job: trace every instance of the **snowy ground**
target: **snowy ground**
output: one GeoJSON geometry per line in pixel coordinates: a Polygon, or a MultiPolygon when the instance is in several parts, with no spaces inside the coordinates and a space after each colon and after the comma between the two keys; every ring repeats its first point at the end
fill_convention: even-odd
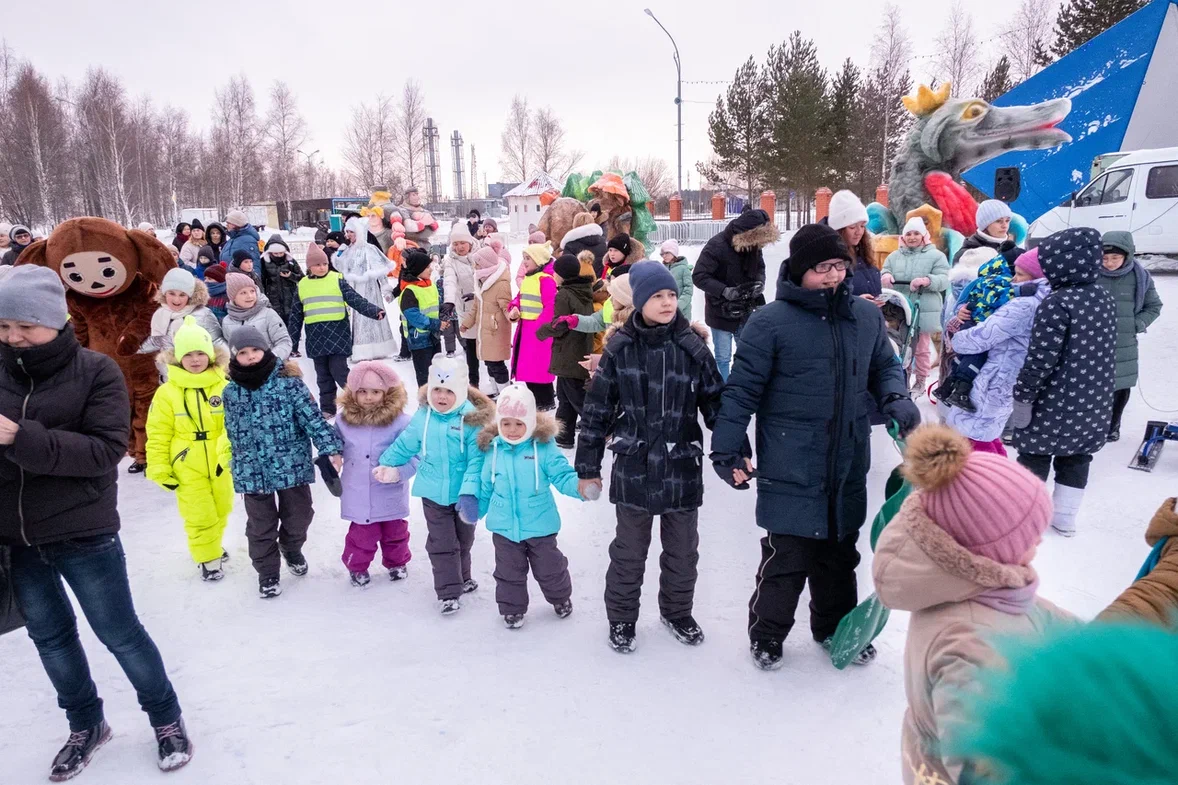
{"type": "MultiPolygon", "coordinates": [[[[870,667],[837,672],[809,637],[804,602],[780,672],[757,672],[747,654],[746,606],[759,553],[753,494],[731,491],[709,470],[701,527],[701,562],[695,614],[709,638],[698,650],[681,646],[657,623],[657,547],[651,550],[638,652],[626,658],[608,650],[602,596],[614,517],[607,501],[585,504],[561,497],[563,548],[571,561],[576,611],[568,620],[557,620],[533,586],[533,608],[522,631],[506,631],[495,609],[491,537],[480,528],[474,551],[475,576],[483,586],[454,618],[442,618],[435,608],[418,502],[412,518],[414,557],[407,583],[376,581],[365,591],[352,588],[339,558],[347,525],[323,485],[313,487],[318,514],[306,549],[312,572],[302,580],[284,576],[284,594],[277,601],[260,601],[246,551],[243,510],[234,511],[226,541],[233,560],[223,583],[203,585],[189,560],[173,499],[142,478],[121,477],[122,534],[139,614],[163,652],[196,746],[195,760],[168,783],[289,784],[341,782],[482,783],[717,783],[742,782],[890,784],[899,781],[899,730],[904,704],[901,660],[907,617],[897,612],[877,643],[881,654],[870,667]]],[[[1147,520],[1178,478],[1178,448],[1171,447],[1152,476],[1125,469],[1147,419],[1165,418],[1147,409],[1138,387],[1125,416],[1124,439],[1098,454],[1075,540],[1048,537],[1037,559],[1044,595],[1086,618],[1096,614],[1131,580],[1147,552],[1142,537],[1147,520]]],[[[43,781],[50,758],[67,736],[67,725],[30,641],[20,632],[0,639],[3,685],[0,701],[0,780],[21,785],[43,781]]],[[[115,736],[79,781],[92,785],[155,782],[154,744],[133,692],[114,661],[83,624],[82,636],[115,736]]],[[[1169,308],[1142,341],[1142,388],[1155,406],[1172,406],[1171,386],[1178,380],[1178,278],[1159,278],[1158,287],[1169,308]]],[[[877,431],[870,484],[873,510],[897,455],[877,431]]],[[[862,596],[870,592],[870,554],[860,569],[862,596]]],[[[781,244],[768,256],[771,279],[786,249],[781,244]]],[[[393,366],[412,385],[410,364],[393,366]]]]}

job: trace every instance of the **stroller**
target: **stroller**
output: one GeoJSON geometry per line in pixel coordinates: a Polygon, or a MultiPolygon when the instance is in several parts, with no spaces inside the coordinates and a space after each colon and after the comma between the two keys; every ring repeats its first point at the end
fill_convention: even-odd
{"type": "Polygon", "coordinates": [[[882,302],[881,308],[887,327],[888,336],[905,372],[906,383],[910,389],[915,380],[915,372],[914,349],[919,330],[920,301],[911,302],[899,292],[893,289],[883,288],[877,300],[882,302]]]}

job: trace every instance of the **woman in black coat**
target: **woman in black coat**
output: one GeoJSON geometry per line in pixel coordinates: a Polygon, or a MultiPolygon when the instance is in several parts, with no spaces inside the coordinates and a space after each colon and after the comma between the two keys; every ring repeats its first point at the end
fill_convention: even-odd
{"type": "Polygon", "coordinates": [[[76,618],[61,581],[67,582],[94,632],[121,664],[155,730],[161,769],[179,768],[192,756],[181,716],[181,709],[156,646],[141,625],[134,610],[119,533],[117,482],[119,461],[126,453],[129,435],[130,405],[122,373],[113,359],[81,347],[68,320],[65,293],[59,276],[47,267],[19,265],[0,288],[0,546],[9,546],[15,599],[70,725],[70,738],[52,762],[51,777],[62,780],[76,775],[111,734],[78,633],[76,618]]]}
{"type": "Polygon", "coordinates": [[[1115,386],[1116,306],[1113,296],[1099,282],[1103,253],[1101,235],[1093,228],[1073,228],[1051,235],[1039,247],[1039,262],[1052,290],[1037,309],[1026,360],[1015,384],[1011,425],[1015,428],[1013,444],[1019,451],[1019,462],[1046,481],[1053,463],[1055,468],[1053,529],[1067,537],[1076,534],[1075,520],[1086,487],[1092,456],[1106,444],[1115,386]]]}
{"type": "Polygon", "coordinates": [[[754,309],[764,304],[763,290],[765,279],[764,247],[776,241],[780,236],[766,212],[759,210],[747,210],[729,223],[723,231],[712,237],[704,247],[694,267],[692,281],[695,286],[705,292],[705,323],[711,329],[716,360],[722,378],[727,381],[735,342],[738,345],[744,324],[754,309]]]}
{"type": "MultiPolygon", "coordinates": [[[[712,461],[721,478],[737,487],[748,487],[741,450],[751,416],[756,415],[757,524],[767,530],[750,610],[751,651],[758,666],[771,670],[781,664],[782,643],[792,628],[799,596],[809,580],[811,596],[810,624],[814,639],[826,646],[844,615],[858,603],[855,570],[860,558],[855,545],[867,512],[866,476],[870,463],[870,429],[861,400],[870,393],[886,416],[896,420],[905,434],[920,422],[919,412],[908,396],[903,372],[888,340],[882,314],[872,302],[851,295],[844,281],[852,257],[837,232],[827,226],[815,224],[801,227],[790,242],[790,257],[782,266],[776,300],[750,316],[712,437],[712,461]]],[[[859,658],[867,662],[875,651],[869,648],[859,658]]]]}

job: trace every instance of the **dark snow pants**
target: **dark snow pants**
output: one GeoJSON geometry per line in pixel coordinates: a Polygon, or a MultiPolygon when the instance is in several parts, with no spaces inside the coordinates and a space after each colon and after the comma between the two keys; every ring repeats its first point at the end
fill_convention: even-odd
{"type": "MultiPolygon", "coordinates": [[[[615,506],[617,519],[616,536],[609,548],[610,562],[606,578],[605,601],[608,621],[612,622],[637,622],[647,557],[652,538],[653,515],[640,508],[619,504],[615,506]]],[[[691,614],[697,577],[698,553],[698,509],[663,513],[659,523],[662,552],[660,556],[660,588],[658,599],[661,616],[674,620],[691,614]]]]}
{"type": "Polygon", "coordinates": [[[1054,462],[1055,480],[1057,484],[1079,489],[1085,489],[1088,481],[1090,465],[1094,456],[1087,454],[1061,456],[1043,455],[1027,453],[1019,453],[1018,462],[1046,483],[1054,462]]]}
{"type": "Polygon", "coordinates": [[[267,494],[243,494],[247,516],[246,529],[249,553],[255,569],[261,577],[278,576],[281,564],[280,551],[284,554],[300,553],[307,538],[307,532],[314,514],[310,485],[303,485],[267,494]]]}
{"type": "Polygon", "coordinates": [[[320,396],[319,401],[321,411],[326,415],[334,415],[336,411],[336,401],[337,389],[346,387],[349,370],[348,361],[348,356],[344,354],[332,354],[313,358],[314,367],[320,396]]]}
{"type": "Polygon", "coordinates": [[[549,604],[556,605],[571,599],[571,580],[567,559],[559,549],[556,535],[526,539],[518,543],[496,533],[492,536],[495,552],[496,599],[500,615],[525,614],[529,606],[528,583],[529,565],[545,599],[549,604]]]}
{"type": "Polygon", "coordinates": [[[463,595],[463,583],[471,578],[471,550],[475,537],[475,527],[462,522],[454,505],[440,505],[423,497],[423,508],[427,526],[426,550],[431,563],[436,595],[439,600],[455,599],[463,595]]]}
{"type": "Polygon", "coordinates": [[[1123,414],[1131,395],[1131,388],[1115,390],[1113,401],[1113,409],[1109,432],[1115,432],[1119,433],[1123,414]]]}
{"type": "Polygon", "coordinates": [[[857,582],[855,570],[861,560],[856,546],[858,537],[857,532],[840,541],[768,533],[761,541],[762,556],[756,579],[755,589],[749,604],[749,640],[783,641],[792,629],[800,596],[808,580],[810,588],[810,626],[814,640],[820,642],[834,635],[841,619],[857,605],[857,582]]]}
{"type": "Polygon", "coordinates": [[[575,435],[577,422],[584,405],[586,397],[586,380],[558,377],[556,381],[556,392],[559,403],[556,412],[556,419],[560,427],[559,442],[573,442],[575,435]]]}

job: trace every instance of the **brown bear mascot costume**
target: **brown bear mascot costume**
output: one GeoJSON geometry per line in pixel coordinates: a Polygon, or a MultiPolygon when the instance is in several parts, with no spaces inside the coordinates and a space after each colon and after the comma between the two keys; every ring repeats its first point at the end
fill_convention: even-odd
{"type": "Polygon", "coordinates": [[[136,355],[141,344],[150,334],[151,317],[158,306],[154,299],[165,273],[176,266],[167,248],[152,234],[136,230],[128,230],[109,220],[92,217],[81,217],[62,222],[46,240],[35,242],[23,251],[16,263],[46,266],[59,274],[66,288],[69,313],[78,339],[82,346],[110,357],[117,362],[122,370],[130,398],[132,415],[129,454],[132,458],[131,473],[141,473],[146,465],[146,417],[159,381],[153,355],[136,355]]]}

